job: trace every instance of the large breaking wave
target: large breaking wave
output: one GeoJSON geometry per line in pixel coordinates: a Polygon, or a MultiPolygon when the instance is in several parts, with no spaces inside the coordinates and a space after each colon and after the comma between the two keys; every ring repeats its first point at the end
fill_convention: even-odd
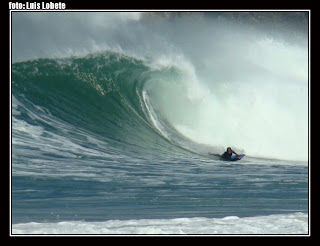
{"type": "MultiPolygon", "coordinates": [[[[13,107],[13,137],[25,138],[22,133],[29,132],[45,142],[50,140],[50,134],[65,136],[81,146],[92,137],[109,144],[109,150],[123,151],[153,155],[191,152],[205,155],[208,151],[220,153],[228,146],[244,152],[249,156],[299,160],[308,160],[308,49],[305,41],[289,42],[277,36],[231,24],[225,29],[225,24],[217,24],[205,19],[189,19],[170,22],[166,20],[157,21],[156,28],[142,18],[124,18],[106,19],[92,18],[87,14],[87,19],[97,24],[90,38],[79,36],[87,26],[79,27],[82,31],[74,33],[81,42],[75,46],[69,44],[71,37],[60,29],[51,28],[56,40],[49,49],[41,49],[48,37],[42,37],[35,42],[40,46],[31,58],[26,50],[21,57],[17,57],[13,48],[12,83],[13,107]],[[190,37],[188,29],[199,30],[190,37]],[[117,29],[110,24],[118,24],[117,29]]],[[[26,13],[15,13],[14,22],[26,13]]],[[[41,13],[50,19],[54,16],[49,13],[41,13]]],[[[60,13],[63,20],[68,22],[68,17],[60,13]]],[[[42,16],[37,13],[33,16],[42,16]]]]}

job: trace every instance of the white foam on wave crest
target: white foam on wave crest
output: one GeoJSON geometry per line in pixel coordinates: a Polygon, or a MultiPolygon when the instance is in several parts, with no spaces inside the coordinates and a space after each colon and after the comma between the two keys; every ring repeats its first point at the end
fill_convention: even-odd
{"type": "MultiPolygon", "coordinates": [[[[166,118],[179,132],[197,142],[211,145],[244,149],[249,156],[306,161],[308,158],[308,68],[307,63],[308,53],[306,48],[282,43],[283,42],[258,37],[250,43],[236,46],[234,55],[218,57],[214,53],[209,62],[205,63],[201,69],[196,69],[197,65],[192,65],[187,59],[172,64],[180,68],[183,74],[178,80],[155,82],[149,90],[154,103],[166,118]],[[223,69],[218,66],[222,61],[224,65],[223,69]]],[[[229,45],[224,49],[229,50],[229,45]]]]}
{"type": "Polygon", "coordinates": [[[199,217],[193,218],[161,219],[118,220],[111,220],[103,222],[95,222],[73,221],[54,223],[37,223],[33,222],[29,223],[15,224],[12,227],[12,234],[16,235],[19,234],[158,234],[195,234],[199,235],[204,234],[208,235],[223,234],[229,235],[236,234],[275,234],[279,235],[288,234],[294,234],[305,235],[309,233],[308,222],[308,215],[303,213],[294,213],[285,215],[275,215],[240,218],[236,216],[230,216],[222,218],[203,218],[199,217]]]}

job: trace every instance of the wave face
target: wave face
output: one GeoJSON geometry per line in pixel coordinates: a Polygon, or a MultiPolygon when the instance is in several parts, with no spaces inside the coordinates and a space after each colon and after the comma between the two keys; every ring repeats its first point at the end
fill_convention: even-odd
{"type": "Polygon", "coordinates": [[[120,152],[124,150],[127,154],[131,151],[145,155],[157,153],[164,155],[170,155],[181,152],[183,146],[178,145],[177,141],[184,138],[172,129],[170,124],[166,122],[151,104],[146,85],[155,81],[159,84],[165,80],[180,79],[179,70],[174,68],[164,68],[156,71],[149,67],[141,60],[113,52],[103,52],[82,57],[59,59],[41,59],[13,64],[12,84],[14,113],[14,138],[20,134],[34,134],[34,138],[42,136],[43,144],[55,135],[62,136],[76,141],[83,145],[89,140],[82,136],[89,136],[105,143],[109,143],[113,151],[120,152]]]}

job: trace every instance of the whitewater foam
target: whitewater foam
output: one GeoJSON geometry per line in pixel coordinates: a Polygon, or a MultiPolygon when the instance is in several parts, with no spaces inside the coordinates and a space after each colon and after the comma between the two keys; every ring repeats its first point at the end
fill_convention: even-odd
{"type": "Polygon", "coordinates": [[[307,235],[309,231],[308,224],[308,218],[307,214],[299,213],[284,215],[277,215],[250,217],[240,218],[236,216],[229,216],[222,218],[188,218],[166,219],[151,219],[129,220],[113,220],[102,222],[68,221],[53,223],[35,223],[35,222],[12,225],[12,235],[25,234],[113,234],[145,234],[154,234],[158,235],[163,234],[187,234],[191,235],[198,234],[214,235],[225,234],[229,235],[236,234],[274,234],[278,235],[285,234],[294,234],[307,235]]]}
{"type": "Polygon", "coordinates": [[[308,157],[308,130],[307,126],[308,118],[308,76],[307,61],[308,55],[307,50],[301,47],[285,45],[278,41],[273,41],[257,38],[254,42],[238,48],[243,50],[236,53],[234,57],[224,57],[224,64],[228,67],[221,70],[216,70],[215,63],[220,63],[219,58],[213,57],[210,64],[198,71],[188,63],[184,62],[177,65],[184,74],[177,80],[168,82],[164,80],[163,85],[155,84],[150,93],[154,91],[152,99],[169,121],[181,133],[197,142],[226,148],[228,146],[245,150],[248,154],[253,156],[306,161],[308,157]],[[211,67],[215,68],[210,71],[211,67]]]}

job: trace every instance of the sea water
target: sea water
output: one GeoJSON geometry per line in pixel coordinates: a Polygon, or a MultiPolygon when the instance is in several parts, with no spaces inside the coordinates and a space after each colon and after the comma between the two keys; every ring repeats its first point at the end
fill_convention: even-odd
{"type": "Polygon", "coordinates": [[[13,48],[11,112],[12,116],[11,207],[12,234],[303,234],[309,234],[308,151],[308,51],[306,43],[301,40],[289,43],[271,33],[228,24],[217,23],[205,17],[180,17],[176,20],[146,18],[143,14],[129,13],[16,13],[12,15],[13,48]],[[227,162],[207,155],[209,151],[221,155],[229,145],[237,152],[247,154],[241,161],[227,162]],[[63,30],[71,30],[69,25],[58,28],[44,29],[40,21],[52,22],[79,23],[82,17],[87,23],[72,29],[74,35],[63,35],[63,30]],[[37,49],[32,45],[26,51],[23,41],[36,38],[37,49]],[[29,22],[34,24],[28,33],[22,28],[29,22]],[[76,38],[84,37],[75,46],[71,44],[76,38]],[[90,38],[83,34],[92,26],[90,38]],[[112,24],[117,24],[119,28],[115,30],[112,24]]]}

